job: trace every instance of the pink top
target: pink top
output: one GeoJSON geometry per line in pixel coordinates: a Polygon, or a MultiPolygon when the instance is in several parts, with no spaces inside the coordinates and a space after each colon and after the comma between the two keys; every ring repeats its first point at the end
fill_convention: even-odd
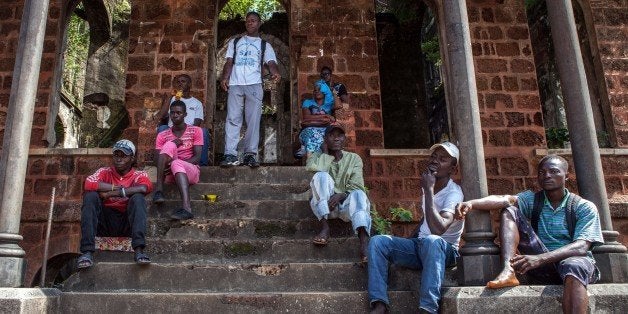
{"type": "MultiPolygon", "coordinates": [[[[182,140],[183,144],[177,148],[177,152],[178,158],[182,160],[186,160],[192,157],[194,153],[192,148],[195,146],[203,146],[203,139],[202,128],[190,125],[185,125],[188,126],[180,138],[182,140]]],[[[156,149],[162,149],[164,144],[177,138],[172,132],[172,128],[170,128],[165,131],[158,133],[156,140],[156,149]]]]}

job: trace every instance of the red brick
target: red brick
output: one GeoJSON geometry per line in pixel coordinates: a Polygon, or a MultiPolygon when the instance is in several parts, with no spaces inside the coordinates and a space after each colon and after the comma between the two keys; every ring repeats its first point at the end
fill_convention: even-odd
{"type": "Polygon", "coordinates": [[[172,42],[166,38],[159,43],[159,53],[165,54],[169,54],[172,53],[172,42]]]}
{"type": "Polygon", "coordinates": [[[514,185],[513,181],[509,179],[497,179],[489,178],[487,181],[488,188],[489,192],[489,194],[498,194],[502,195],[509,194],[513,194],[515,193],[514,188],[513,190],[514,185]]]}
{"type": "Polygon", "coordinates": [[[515,42],[516,43],[495,43],[495,48],[498,56],[518,56],[520,53],[519,49],[519,45],[515,42]]]}
{"type": "Polygon", "coordinates": [[[126,89],[130,89],[133,88],[138,81],[138,79],[137,75],[133,74],[127,74],[126,77],[126,89]]]}
{"type": "Polygon", "coordinates": [[[487,94],[486,96],[485,94],[485,99],[486,107],[489,108],[493,109],[500,108],[513,108],[513,101],[511,96],[506,94],[487,94]]]}
{"type": "Polygon", "coordinates": [[[486,174],[489,176],[495,176],[499,175],[499,170],[497,160],[496,158],[485,158],[485,164],[486,174]]]}
{"type": "Polygon", "coordinates": [[[529,166],[527,160],[524,158],[516,157],[511,158],[504,158],[500,159],[500,175],[509,176],[526,176],[530,175],[529,166]]]}
{"type": "Polygon", "coordinates": [[[165,69],[165,70],[174,71],[179,71],[183,69],[183,63],[178,59],[174,57],[171,57],[167,58],[161,58],[159,61],[159,65],[165,69]]]}
{"type": "Polygon", "coordinates": [[[501,28],[497,26],[493,26],[487,28],[489,38],[487,39],[495,40],[499,40],[503,38],[503,32],[501,28]]]}
{"type": "Polygon", "coordinates": [[[495,113],[485,114],[481,115],[481,123],[482,127],[504,127],[503,114],[499,112],[495,113]]]}
{"type": "Polygon", "coordinates": [[[365,146],[375,148],[381,148],[383,145],[383,134],[381,131],[371,130],[356,130],[356,146],[365,146]]]}
{"type": "Polygon", "coordinates": [[[484,8],[481,10],[482,20],[485,22],[494,22],[494,15],[492,9],[488,8],[484,8]]]}
{"type": "Polygon", "coordinates": [[[502,59],[476,59],[476,70],[480,73],[494,73],[505,72],[508,70],[506,61],[502,59]]]}
{"type": "Polygon", "coordinates": [[[511,70],[512,72],[517,73],[527,73],[532,72],[535,70],[534,65],[533,63],[527,60],[518,59],[514,59],[510,61],[511,70]]]}
{"type": "Polygon", "coordinates": [[[527,27],[519,26],[512,26],[514,27],[509,27],[506,32],[508,37],[509,38],[513,40],[519,40],[528,39],[529,37],[528,29],[527,27]]]}
{"type": "Polygon", "coordinates": [[[510,133],[508,130],[489,130],[489,142],[494,146],[511,146],[511,142],[510,133]]]}
{"type": "Polygon", "coordinates": [[[516,77],[511,77],[507,76],[503,78],[504,86],[504,90],[507,91],[518,91],[519,89],[517,79],[516,77]]]}
{"type": "Polygon", "coordinates": [[[502,82],[501,77],[497,76],[496,76],[491,79],[491,88],[492,90],[501,91],[502,89],[502,82]]]}
{"type": "Polygon", "coordinates": [[[508,122],[507,125],[509,127],[521,127],[525,125],[525,117],[523,113],[517,112],[506,112],[505,114],[508,122]]]}
{"type": "Polygon", "coordinates": [[[154,69],[154,58],[151,56],[129,56],[128,59],[128,71],[153,71],[154,69]]]}
{"type": "Polygon", "coordinates": [[[522,109],[540,109],[540,100],[538,95],[516,95],[516,100],[517,108],[522,109]]]}
{"type": "Polygon", "coordinates": [[[534,131],[530,130],[518,130],[513,132],[513,140],[515,145],[520,146],[530,146],[532,147],[537,146],[541,146],[544,142],[544,135],[534,131]]]}

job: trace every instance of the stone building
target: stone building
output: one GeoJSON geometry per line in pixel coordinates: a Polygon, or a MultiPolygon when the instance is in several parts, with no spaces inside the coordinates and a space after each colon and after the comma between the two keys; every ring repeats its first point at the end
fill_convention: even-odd
{"type": "MultiPolygon", "coordinates": [[[[266,164],[295,164],[290,154],[299,129],[300,104],[323,66],[332,66],[335,78],[346,85],[351,95],[349,106],[336,112],[339,120],[347,126],[350,148],[365,159],[365,177],[372,200],[384,217],[389,207],[405,207],[416,214],[420,204],[420,171],[425,165],[429,145],[444,137],[458,143],[462,151],[460,179],[467,198],[535,188],[535,168],[539,159],[551,151],[567,157],[571,167],[569,188],[594,201],[599,207],[608,247],[599,252],[625,256],[625,247],[613,239],[628,244],[628,86],[627,71],[628,5],[625,1],[559,0],[540,13],[527,9],[524,0],[415,1],[411,8],[416,15],[408,19],[376,12],[377,0],[279,0],[286,14],[275,14],[263,37],[275,46],[283,81],[266,89],[273,115],[264,118],[267,134],[274,134],[275,142],[264,150],[266,164]],[[554,97],[564,100],[563,120],[568,122],[572,148],[549,149],[546,133],[552,112],[554,97]],[[442,64],[423,62],[420,41],[437,36],[442,64]],[[431,119],[442,121],[437,136],[431,119]],[[603,134],[605,147],[598,149],[598,135],[603,134]],[[563,12],[570,2],[576,14],[563,12]],[[435,85],[442,84],[440,96],[433,92],[435,85]],[[551,87],[559,84],[563,94],[551,87]],[[550,25],[554,36],[546,34],[550,25]]],[[[187,72],[193,79],[192,93],[205,104],[205,126],[213,132],[213,160],[220,158],[225,95],[217,87],[227,40],[242,31],[237,24],[217,21],[227,0],[129,0],[131,9],[127,25],[113,24],[111,0],[20,0],[0,2],[0,136],[3,140],[1,172],[0,247],[0,265],[11,265],[16,272],[25,271],[24,286],[34,285],[42,263],[43,245],[51,188],[56,187],[55,213],[49,252],[50,264],[63,263],[77,251],[80,235],[80,202],[84,178],[109,160],[108,144],[120,136],[138,143],[140,166],[150,166],[157,122],[154,115],[160,109],[162,93],[171,93],[173,76],[187,72]],[[81,12],[90,25],[90,46],[85,68],[84,96],[80,110],[68,105],[61,91],[67,24],[81,2],[81,12]],[[62,123],[77,124],[96,139],[80,142],[73,148],[64,145],[57,127],[62,123]],[[110,128],[95,128],[98,107],[107,107],[110,128]],[[24,270],[20,261],[29,261],[24,270]],[[111,72],[112,63],[120,70],[111,72]]],[[[490,215],[475,215],[468,220],[463,259],[486,266],[475,274],[463,274],[469,284],[487,277],[497,255],[490,215]]],[[[412,225],[397,224],[397,233],[405,233],[412,225]]]]}

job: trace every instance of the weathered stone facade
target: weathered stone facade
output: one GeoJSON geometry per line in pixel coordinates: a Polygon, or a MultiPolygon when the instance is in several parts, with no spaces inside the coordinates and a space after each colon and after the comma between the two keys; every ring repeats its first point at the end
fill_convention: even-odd
{"type": "MultiPolygon", "coordinates": [[[[288,33],[290,68],[283,79],[289,82],[292,108],[291,125],[294,139],[298,128],[298,110],[303,95],[308,94],[322,66],[331,66],[337,79],[346,85],[351,94],[350,106],[337,112],[338,119],[347,126],[350,148],[364,157],[365,176],[372,200],[385,216],[389,207],[403,206],[416,213],[420,205],[420,172],[426,164],[427,150],[400,151],[384,150],[384,140],[374,2],[366,0],[295,0],[283,2],[288,15],[289,25],[288,33]]],[[[479,102],[489,193],[514,193],[523,189],[535,188],[535,166],[547,150],[533,54],[523,0],[467,0],[467,6],[479,102]]],[[[216,67],[216,52],[220,49],[217,32],[217,15],[226,1],[190,0],[132,0],[128,58],[127,62],[125,107],[129,115],[129,126],[122,135],[138,144],[141,165],[151,160],[157,121],[154,116],[160,107],[162,94],[171,92],[172,77],[185,72],[192,77],[192,94],[206,104],[205,126],[212,128],[214,122],[216,90],[215,77],[222,69],[216,67]]],[[[49,110],[54,89],[53,82],[60,69],[56,56],[61,50],[63,37],[60,31],[68,16],[69,1],[51,0],[33,126],[20,234],[24,236],[21,246],[26,251],[29,264],[26,285],[30,285],[41,264],[45,223],[51,187],[58,188],[50,257],[78,250],[80,201],[84,178],[98,167],[109,162],[109,150],[47,150],[46,133],[49,110]]],[[[613,116],[613,125],[609,131],[615,148],[601,151],[608,196],[611,202],[614,228],[621,233],[621,242],[628,245],[628,132],[626,43],[628,35],[627,1],[593,1],[579,0],[580,6],[591,17],[590,42],[601,61],[605,82],[601,83],[600,96],[607,97],[613,116]]],[[[0,115],[0,138],[3,137],[22,12],[23,1],[4,1],[0,6],[0,115]]],[[[443,13],[439,1],[427,1],[430,8],[442,19],[443,13]]],[[[569,189],[577,191],[574,172],[569,177],[569,189]]],[[[572,161],[568,150],[559,152],[572,161]]],[[[449,121],[451,125],[466,121],[449,121]]]]}

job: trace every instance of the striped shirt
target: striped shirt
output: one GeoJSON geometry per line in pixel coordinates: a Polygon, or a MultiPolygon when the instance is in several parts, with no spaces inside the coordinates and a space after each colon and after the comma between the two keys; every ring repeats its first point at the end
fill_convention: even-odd
{"type": "MultiPolygon", "coordinates": [[[[539,238],[548,250],[552,251],[564,246],[577,240],[585,240],[591,242],[593,247],[595,245],[603,244],[603,240],[598,212],[596,206],[590,201],[583,199],[575,207],[576,222],[573,241],[570,237],[565,220],[565,207],[568,205],[567,200],[570,192],[565,188],[565,195],[556,209],[552,208],[551,204],[545,196],[544,203],[541,210],[538,226],[538,234],[539,238]]],[[[531,219],[531,216],[534,204],[534,193],[528,190],[518,194],[518,206],[527,219],[531,219]]]]}

